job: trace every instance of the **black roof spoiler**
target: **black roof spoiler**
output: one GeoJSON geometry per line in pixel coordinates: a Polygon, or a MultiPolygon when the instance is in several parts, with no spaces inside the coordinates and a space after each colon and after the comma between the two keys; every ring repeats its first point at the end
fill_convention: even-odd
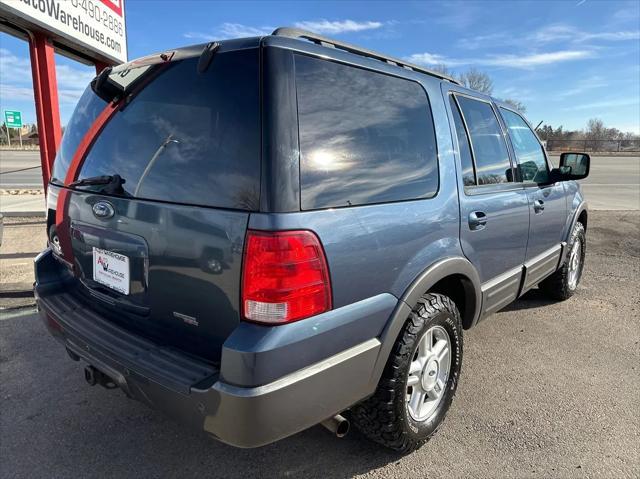
{"type": "Polygon", "coordinates": [[[449,81],[456,84],[461,84],[455,79],[447,75],[389,56],[356,46],[340,41],[331,39],[302,29],[286,27],[280,27],[273,31],[272,35],[298,39],[303,39],[308,40],[319,45],[342,50],[365,57],[376,59],[391,65],[395,65],[407,69],[426,74],[449,81]]]}

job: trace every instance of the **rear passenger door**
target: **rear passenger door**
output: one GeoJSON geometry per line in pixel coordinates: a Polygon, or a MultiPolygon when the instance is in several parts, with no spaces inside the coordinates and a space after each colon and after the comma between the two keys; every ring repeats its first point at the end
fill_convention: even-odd
{"type": "Polygon", "coordinates": [[[502,308],[517,297],[525,258],[529,226],[529,211],[527,195],[522,184],[515,181],[515,169],[511,162],[504,132],[492,103],[488,97],[472,95],[466,91],[445,85],[445,97],[449,111],[451,125],[456,137],[458,164],[458,178],[460,205],[460,238],[464,253],[478,270],[482,282],[483,300],[483,314],[489,314],[502,308]]]}
{"type": "Polygon", "coordinates": [[[567,215],[566,197],[563,182],[549,183],[550,171],[544,150],[537,137],[525,119],[518,113],[501,105],[499,109],[506,126],[517,163],[518,175],[523,183],[528,197],[530,209],[530,220],[529,237],[525,263],[526,275],[522,290],[528,290],[557,269],[561,248],[562,234],[567,215]]]}

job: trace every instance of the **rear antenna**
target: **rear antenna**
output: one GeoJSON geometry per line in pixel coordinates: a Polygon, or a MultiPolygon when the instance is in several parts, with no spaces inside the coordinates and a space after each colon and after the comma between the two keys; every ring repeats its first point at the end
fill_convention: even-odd
{"type": "Polygon", "coordinates": [[[197,71],[201,74],[205,72],[208,68],[212,60],[215,53],[220,47],[220,43],[216,42],[209,42],[204,48],[200,56],[197,67],[197,71]]]}
{"type": "Polygon", "coordinates": [[[539,127],[543,124],[544,121],[542,119],[534,129],[534,131],[537,131],[539,127]]]}

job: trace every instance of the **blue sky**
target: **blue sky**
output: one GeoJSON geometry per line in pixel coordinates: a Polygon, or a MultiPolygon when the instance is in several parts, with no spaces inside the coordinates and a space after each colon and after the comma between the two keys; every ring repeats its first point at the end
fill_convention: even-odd
{"type": "MultiPolygon", "coordinates": [[[[216,39],[267,34],[277,26],[299,26],[428,66],[444,63],[457,73],[473,66],[488,73],[494,81],[494,96],[515,98],[526,104],[528,117],[535,125],[541,120],[552,125],[573,129],[583,128],[589,118],[599,117],[608,125],[626,131],[640,132],[640,2],[579,0],[527,2],[523,1],[395,2],[267,2],[146,1],[126,0],[126,13],[129,59],[174,47],[216,39]]],[[[35,122],[27,43],[0,33],[0,109],[22,109],[25,122],[35,122]]],[[[62,122],[66,123],[82,91],[95,73],[94,69],[57,55],[57,69],[62,122]]]]}

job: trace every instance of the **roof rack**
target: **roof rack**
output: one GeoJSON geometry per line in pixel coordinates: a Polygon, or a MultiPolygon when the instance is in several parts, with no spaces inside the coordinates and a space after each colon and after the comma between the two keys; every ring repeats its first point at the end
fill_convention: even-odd
{"type": "Polygon", "coordinates": [[[423,67],[392,57],[336,40],[331,39],[302,29],[286,27],[281,27],[274,30],[272,35],[293,38],[300,38],[308,40],[319,45],[330,47],[342,50],[362,56],[376,59],[391,65],[395,65],[407,69],[444,79],[456,84],[461,84],[455,79],[447,75],[427,69],[423,67]]]}

